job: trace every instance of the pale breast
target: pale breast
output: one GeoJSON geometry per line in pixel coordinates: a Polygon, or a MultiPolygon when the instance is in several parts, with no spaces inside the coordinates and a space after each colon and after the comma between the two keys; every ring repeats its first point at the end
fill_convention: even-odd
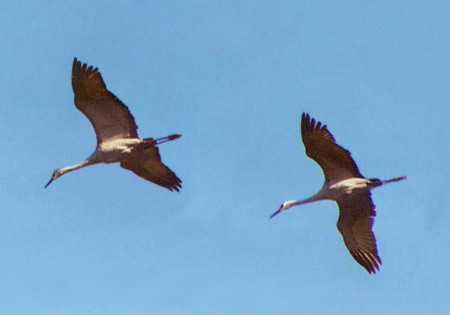
{"type": "Polygon", "coordinates": [[[102,157],[101,158],[104,163],[114,163],[121,162],[124,157],[125,156],[131,153],[132,149],[138,145],[142,140],[138,139],[118,139],[110,141],[99,144],[98,150],[97,154],[102,157]]]}
{"type": "Polygon", "coordinates": [[[329,186],[329,190],[331,194],[337,198],[343,195],[347,195],[355,193],[359,193],[367,191],[371,188],[370,184],[370,180],[362,178],[351,178],[345,180],[336,182],[329,186]]]}

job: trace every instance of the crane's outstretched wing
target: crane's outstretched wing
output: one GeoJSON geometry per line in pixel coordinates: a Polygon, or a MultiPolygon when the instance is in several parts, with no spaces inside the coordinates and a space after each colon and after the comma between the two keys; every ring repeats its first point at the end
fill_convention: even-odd
{"type": "Polygon", "coordinates": [[[134,119],[127,106],[122,103],[115,95],[108,91],[100,73],[97,68],[89,67],[85,64],[83,64],[75,58],[73,63],[72,76],[72,85],[75,96],[75,106],[89,119],[95,130],[97,137],[97,142],[99,143],[120,138],[138,138],[137,131],[137,126],[134,119]]]}
{"type": "Polygon", "coordinates": [[[372,228],[375,215],[375,207],[372,201],[370,192],[366,192],[343,198],[337,201],[340,210],[340,214],[337,226],[344,239],[345,244],[353,258],[371,274],[375,274],[383,263],[378,255],[376,241],[372,228]]]}
{"type": "Polygon", "coordinates": [[[333,136],[328,130],[326,125],[324,125],[320,122],[316,122],[314,118],[310,118],[309,114],[302,113],[301,129],[301,133],[307,156],[309,157],[318,163],[324,172],[326,182],[333,180],[342,180],[353,177],[364,178],[361,174],[355,162],[352,158],[350,152],[337,144],[333,136]]]}
{"type": "Polygon", "coordinates": [[[175,173],[162,163],[160,154],[157,146],[153,146],[145,148],[144,146],[139,146],[132,151],[129,159],[122,161],[120,165],[124,168],[133,172],[137,175],[145,179],[170,190],[180,191],[182,181],[177,177],[175,173]]]}

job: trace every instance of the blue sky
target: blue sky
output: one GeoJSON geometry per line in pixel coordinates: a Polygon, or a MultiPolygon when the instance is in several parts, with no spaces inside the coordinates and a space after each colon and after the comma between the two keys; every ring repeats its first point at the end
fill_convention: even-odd
{"type": "Polygon", "coordinates": [[[2,105],[0,125],[3,136],[0,179],[0,314],[352,314],[442,314],[449,311],[449,196],[445,192],[450,173],[447,165],[450,154],[449,102],[450,96],[450,4],[445,1],[379,1],[370,4],[353,1],[208,1],[3,1],[0,5],[1,75],[2,105]],[[320,168],[305,156],[298,125],[303,111],[326,123],[340,144],[351,151],[365,177],[386,178],[408,174],[408,180],[373,191],[377,212],[374,228],[383,265],[377,276],[371,276],[349,256],[336,227],[338,212],[336,205],[327,201],[296,208],[272,220],[267,219],[283,201],[306,198],[318,191],[324,181],[320,168]],[[181,193],[172,193],[145,181],[115,165],[92,166],[67,175],[43,190],[54,169],[80,162],[95,150],[95,134],[87,119],[74,108],[70,68],[74,57],[100,68],[107,85],[134,113],[141,137],[159,137],[179,132],[184,138],[161,146],[162,159],[184,181],[181,193]]]}

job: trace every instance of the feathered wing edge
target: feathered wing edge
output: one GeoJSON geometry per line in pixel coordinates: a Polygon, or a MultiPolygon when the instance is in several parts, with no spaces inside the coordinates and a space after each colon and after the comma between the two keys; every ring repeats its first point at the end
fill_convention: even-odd
{"type": "Polygon", "coordinates": [[[337,201],[340,210],[340,214],[337,227],[342,235],[345,244],[350,253],[357,262],[361,265],[371,274],[375,274],[381,267],[382,261],[378,254],[376,239],[372,230],[375,214],[376,216],[375,207],[372,201],[370,191],[352,196],[343,198],[337,201]]]}
{"type": "Polygon", "coordinates": [[[107,89],[101,74],[98,69],[81,62],[74,58],[72,70],[72,85],[75,96],[75,107],[79,110],[88,118],[95,130],[98,143],[111,139],[118,138],[138,138],[137,127],[135,120],[129,109],[123,102],[107,89]]]}
{"type": "Polygon", "coordinates": [[[154,146],[147,147],[143,146],[134,149],[132,153],[128,159],[120,163],[121,167],[131,171],[142,178],[172,191],[179,191],[182,187],[182,181],[177,177],[175,173],[162,163],[158,147],[154,146]]]}
{"type": "Polygon", "coordinates": [[[364,178],[360,172],[355,162],[351,156],[350,152],[337,144],[332,134],[328,130],[326,125],[322,125],[322,123],[309,116],[310,115],[303,112],[301,122],[301,133],[303,144],[304,144],[307,156],[314,160],[322,169],[327,182],[334,180],[339,180],[354,177],[364,178]]]}

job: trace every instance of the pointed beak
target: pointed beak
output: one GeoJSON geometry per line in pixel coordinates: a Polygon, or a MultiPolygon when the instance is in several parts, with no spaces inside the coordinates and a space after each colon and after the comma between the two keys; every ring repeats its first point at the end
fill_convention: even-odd
{"type": "Polygon", "coordinates": [[[44,189],[48,187],[52,182],[54,179],[53,177],[52,177],[49,182],[45,185],[44,189]]]}
{"type": "Polygon", "coordinates": [[[279,208],[276,212],[271,215],[269,219],[271,219],[283,211],[281,207],[280,206],[280,210],[279,208]]]}

